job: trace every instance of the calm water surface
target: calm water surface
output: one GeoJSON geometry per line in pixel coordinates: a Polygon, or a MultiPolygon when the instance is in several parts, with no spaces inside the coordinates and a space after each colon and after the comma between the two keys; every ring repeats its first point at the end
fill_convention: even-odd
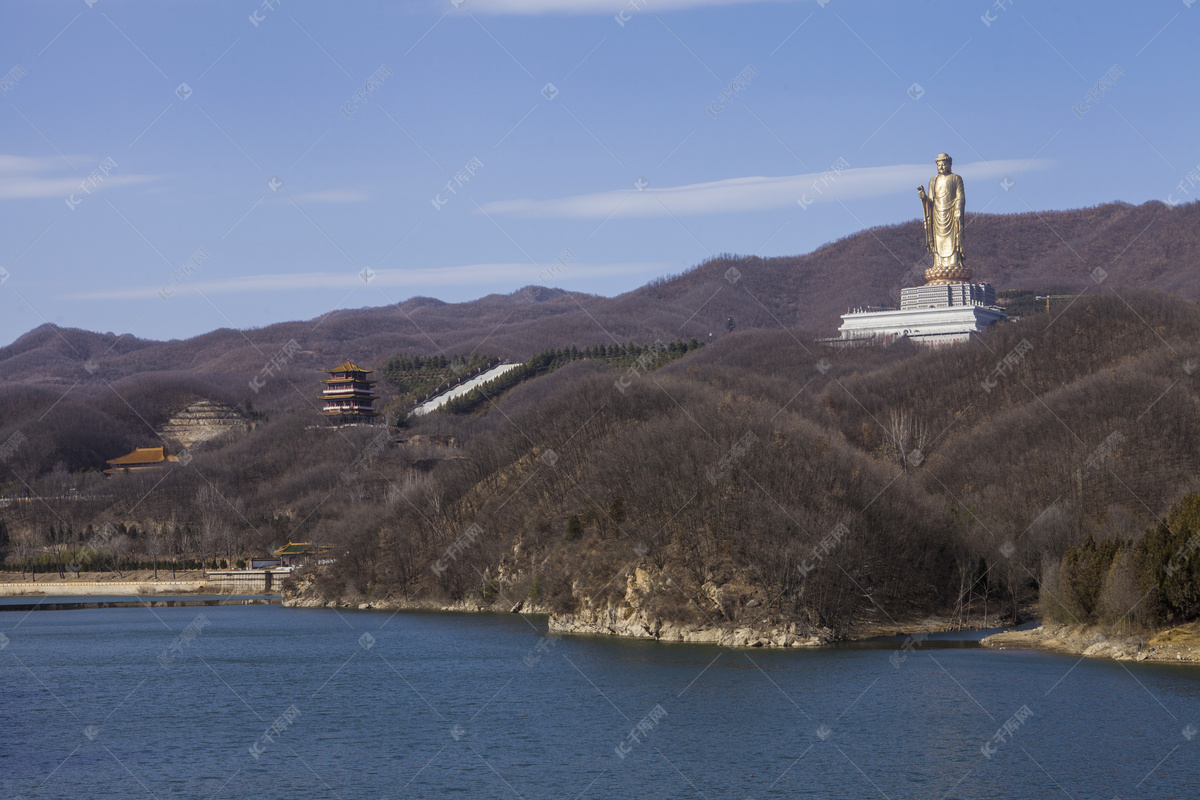
{"type": "Polygon", "coordinates": [[[1101,798],[1195,798],[1200,792],[1200,735],[1200,668],[1127,664],[924,642],[909,654],[897,650],[899,642],[815,651],[735,650],[594,638],[544,639],[544,621],[517,616],[355,613],[254,606],[239,607],[0,612],[0,758],[0,798],[448,798],[731,798],[1101,798]],[[191,624],[196,636],[178,638],[191,624]]]}

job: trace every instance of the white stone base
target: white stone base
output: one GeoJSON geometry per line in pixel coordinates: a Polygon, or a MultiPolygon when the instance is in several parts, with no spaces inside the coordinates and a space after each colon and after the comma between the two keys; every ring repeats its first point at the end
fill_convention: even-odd
{"type": "Polygon", "coordinates": [[[967,341],[1007,316],[1000,309],[992,307],[959,305],[937,308],[911,309],[906,310],[892,309],[856,311],[842,315],[843,322],[839,329],[841,340],[828,340],[830,344],[857,345],[861,340],[907,338],[925,346],[937,346],[967,341]]]}

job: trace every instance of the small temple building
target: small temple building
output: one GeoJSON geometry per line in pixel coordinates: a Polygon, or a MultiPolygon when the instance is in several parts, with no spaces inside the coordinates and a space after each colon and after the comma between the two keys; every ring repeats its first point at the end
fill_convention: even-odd
{"type": "Polygon", "coordinates": [[[333,548],[328,545],[309,542],[294,543],[289,540],[288,544],[272,552],[279,559],[279,566],[286,568],[301,566],[312,561],[320,563],[322,555],[328,554],[333,548]]]}
{"type": "Polygon", "coordinates": [[[154,470],[163,468],[168,462],[178,462],[178,457],[167,452],[166,448],[162,446],[157,447],[137,448],[129,454],[107,461],[109,468],[103,471],[109,475],[154,470]]]}
{"type": "Polygon", "coordinates": [[[364,369],[347,360],[342,365],[326,371],[330,377],[322,382],[326,386],[321,394],[324,404],[323,415],[337,417],[345,423],[358,423],[373,424],[378,414],[373,405],[378,396],[373,389],[376,381],[369,378],[373,371],[364,369]]]}

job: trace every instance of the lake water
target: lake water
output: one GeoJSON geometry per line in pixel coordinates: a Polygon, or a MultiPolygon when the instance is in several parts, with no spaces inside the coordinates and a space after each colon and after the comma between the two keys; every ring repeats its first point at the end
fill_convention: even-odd
{"type": "Polygon", "coordinates": [[[599,638],[545,638],[544,620],[517,616],[352,612],[243,607],[0,612],[0,797],[7,798],[444,798],[730,798],[1028,798],[1195,798],[1200,785],[1200,668],[1170,665],[1124,664],[927,641],[899,651],[900,642],[810,651],[737,650],[599,638]]]}

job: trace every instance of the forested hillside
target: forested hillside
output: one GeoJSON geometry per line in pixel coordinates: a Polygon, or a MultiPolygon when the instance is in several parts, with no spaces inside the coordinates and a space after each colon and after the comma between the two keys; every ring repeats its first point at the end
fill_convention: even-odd
{"type": "MultiPolygon", "coordinates": [[[[38,554],[45,562],[108,522],[124,525],[124,555],[240,559],[291,539],[331,542],[340,555],[309,589],[329,598],[531,603],[560,613],[581,614],[636,604],[656,618],[743,625],[771,619],[844,634],[868,620],[983,611],[1008,614],[1036,598],[1042,579],[1060,580],[1057,565],[1108,541],[1104,564],[1132,548],[1200,484],[1200,310],[1193,302],[1162,293],[1114,291],[1105,284],[1054,311],[1001,325],[979,341],[934,351],[908,344],[840,350],[816,347],[814,332],[783,328],[737,331],[665,364],[612,366],[584,357],[490,397],[464,415],[433,414],[400,431],[326,427],[312,410],[255,404],[267,416],[251,434],[196,447],[188,464],[108,480],[61,467],[77,447],[114,448],[149,432],[178,398],[201,389],[174,375],[159,383],[119,383],[84,402],[53,390],[9,394],[6,408],[20,408],[20,427],[4,420],[0,444],[20,430],[24,439],[6,461],[5,493],[47,498],[3,507],[10,569],[38,554]]],[[[1183,608],[1177,585],[1148,586],[1147,609],[1183,608]]],[[[1191,535],[1197,514],[1189,511],[1182,526],[1152,548],[1159,555],[1191,535]]],[[[1178,574],[1198,575],[1188,551],[1178,574]]]]}

